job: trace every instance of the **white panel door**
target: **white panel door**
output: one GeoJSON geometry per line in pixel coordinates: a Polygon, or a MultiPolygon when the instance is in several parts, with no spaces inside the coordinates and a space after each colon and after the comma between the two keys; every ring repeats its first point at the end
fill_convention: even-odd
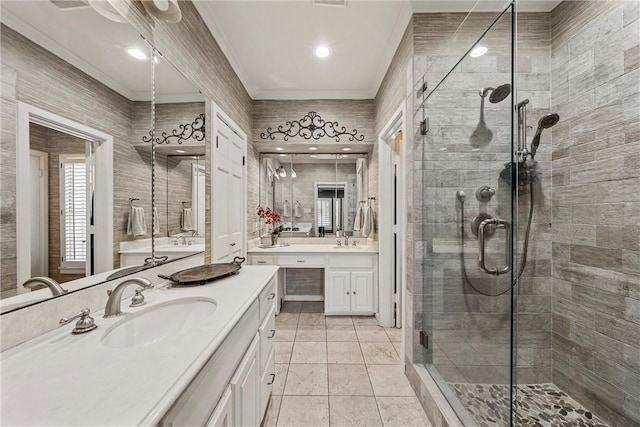
{"type": "Polygon", "coordinates": [[[327,313],[342,313],[350,311],[350,273],[347,271],[329,271],[328,276],[328,283],[326,289],[326,298],[325,309],[327,313]]]}
{"type": "Polygon", "coordinates": [[[208,422],[207,421],[206,427],[231,427],[235,426],[234,417],[233,396],[231,386],[229,386],[225,391],[217,406],[208,422]]]}
{"type": "Polygon", "coordinates": [[[374,299],[373,272],[351,272],[351,311],[354,313],[374,313],[374,299]]]}
{"type": "Polygon", "coordinates": [[[243,252],[244,241],[243,228],[245,207],[243,202],[244,194],[244,148],[245,141],[238,135],[222,120],[216,116],[213,128],[216,134],[212,141],[213,147],[212,186],[212,222],[212,262],[230,262],[236,256],[240,256],[243,252]]]}

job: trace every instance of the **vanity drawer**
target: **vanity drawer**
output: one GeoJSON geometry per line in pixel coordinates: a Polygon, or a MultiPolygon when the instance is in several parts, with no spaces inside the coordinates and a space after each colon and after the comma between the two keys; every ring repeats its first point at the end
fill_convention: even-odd
{"type": "Polygon", "coordinates": [[[337,268],[357,268],[372,269],[374,266],[374,256],[368,255],[333,255],[329,257],[329,266],[337,268]]]}
{"type": "Polygon", "coordinates": [[[259,330],[260,336],[260,372],[263,373],[267,362],[268,356],[273,350],[274,344],[274,337],[276,333],[275,322],[275,306],[274,306],[264,320],[259,330]]]}
{"type": "Polygon", "coordinates": [[[277,284],[276,277],[272,278],[268,285],[264,288],[260,294],[259,298],[260,312],[260,323],[264,320],[266,315],[270,313],[271,309],[275,307],[276,299],[276,286],[277,284]]]}
{"type": "Polygon", "coordinates": [[[277,262],[279,266],[298,267],[324,267],[325,261],[325,257],[321,255],[283,255],[278,257],[277,262]]]}
{"type": "Polygon", "coordinates": [[[274,258],[272,255],[250,255],[250,264],[253,265],[275,265],[274,258]]]}

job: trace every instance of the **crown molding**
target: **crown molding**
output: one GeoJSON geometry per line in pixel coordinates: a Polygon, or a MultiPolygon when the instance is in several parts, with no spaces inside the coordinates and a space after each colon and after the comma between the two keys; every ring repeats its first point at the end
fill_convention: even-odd
{"type": "Polygon", "coordinates": [[[410,2],[404,0],[402,8],[396,19],[389,42],[386,46],[380,65],[374,79],[371,90],[372,91],[374,99],[377,94],[387,73],[395,55],[400,45],[403,36],[412,17],[413,13],[410,2]]]}
{"type": "Polygon", "coordinates": [[[250,82],[247,72],[240,61],[226,36],[222,30],[222,26],[212,6],[213,2],[209,0],[192,0],[193,4],[205,23],[205,24],[214,38],[233,69],[244,86],[251,99],[255,99],[254,94],[254,89],[250,82]]]}
{"type": "Polygon", "coordinates": [[[375,90],[369,90],[296,90],[258,90],[254,91],[252,98],[254,100],[306,100],[329,99],[341,99],[364,100],[374,99],[375,95],[375,90]]]}

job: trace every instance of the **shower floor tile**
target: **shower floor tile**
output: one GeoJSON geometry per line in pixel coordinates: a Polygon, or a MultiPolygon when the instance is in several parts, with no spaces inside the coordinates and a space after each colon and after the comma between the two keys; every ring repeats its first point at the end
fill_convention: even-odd
{"type": "MultiPolygon", "coordinates": [[[[568,426],[607,427],[606,423],[590,412],[553,384],[530,384],[518,386],[518,395],[516,401],[517,411],[515,417],[515,425],[522,426],[568,426]]],[[[485,384],[451,383],[449,385],[470,415],[479,426],[503,426],[509,424],[509,385],[485,384]]]]}

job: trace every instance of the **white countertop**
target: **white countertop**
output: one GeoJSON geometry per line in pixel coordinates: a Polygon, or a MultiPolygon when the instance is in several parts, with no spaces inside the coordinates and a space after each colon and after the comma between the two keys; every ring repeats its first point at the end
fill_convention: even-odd
{"type": "Polygon", "coordinates": [[[275,254],[273,255],[284,254],[313,253],[336,254],[347,254],[378,253],[377,247],[367,245],[347,246],[336,247],[336,244],[328,244],[292,244],[289,246],[273,248],[262,248],[256,247],[248,249],[247,253],[250,254],[262,255],[275,254]]]}
{"type": "Polygon", "coordinates": [[[87,426],[92,425],[155,425],[205,364],[276,272],[277,266],[244,266],[238,275],[224,278],[203,286],[176,288],[160,287],[146,292],[147,305],[130,309],[126,300],[122,304],[123,316],[106,319],[102,317],[103,310],[92,314],[99,329],[81,335],[71,335],[72,324],[63,326],[49,333],[0,354],[2,368],[1,425],[87,426]],[[214,299],[217,304],[216,312],[191,333],[165,339],[147,346],[131,348],[109,348],[100,343],[101,338],[111,325],[122,321],[124,317],[169,300],[185,297],[204,297],[214,299]]]}

